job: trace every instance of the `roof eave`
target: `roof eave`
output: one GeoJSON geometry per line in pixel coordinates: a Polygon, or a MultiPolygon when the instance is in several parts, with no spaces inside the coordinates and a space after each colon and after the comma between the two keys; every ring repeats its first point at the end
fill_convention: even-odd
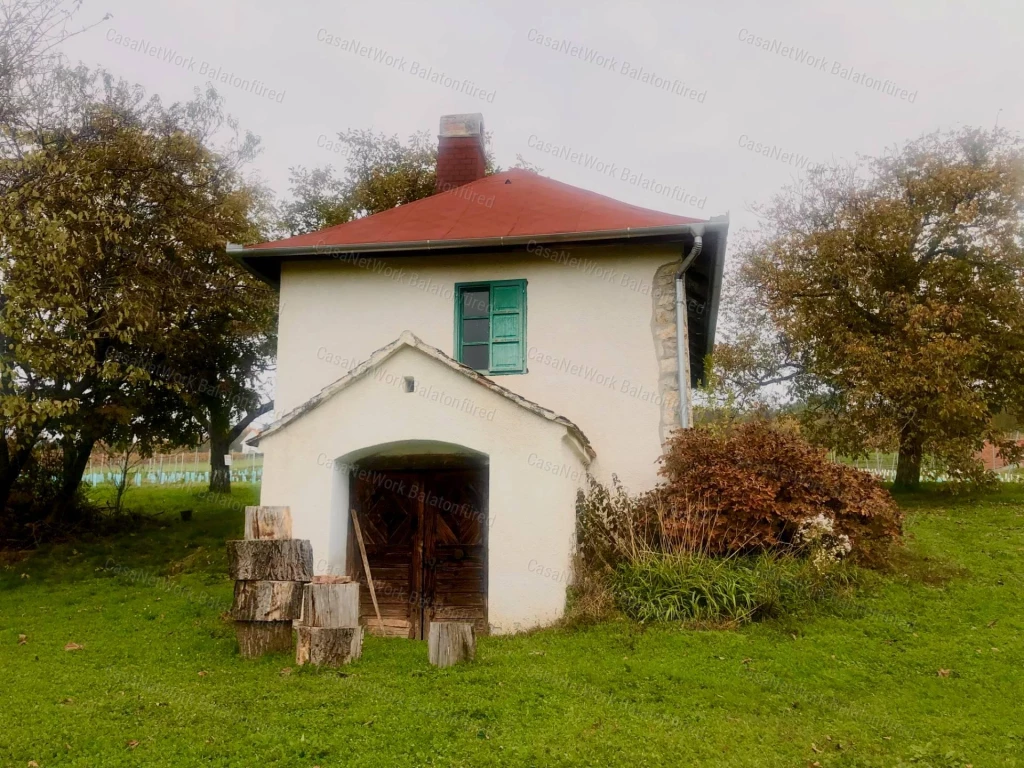
{"type": "Polygon", "coordinates": [[[707,229],[715,230],[720,233],[716,251],[715,270],[712,278],[711,291],[711,305],[709,309],[709,324],[707,332],[708,355],[713,351],[717,327],[718,312],[721,299],[721,289],[724,272],[725,255],[727,246],[729,223],[729,214],[714,218],[707,223],[707,229]]]}
{"type": "Polygon", "coordinates": [[[685,224],[623,229],[475,238],[346,244],[321,244],[302,246],[268,247],[246,247],[228,244],[228,253],[255,275],[273,284],[278,282],[256,266],[255,262],[330,256],[341,253],[420,253],[469,249],[503,248],[535,244],[612,242],[656,238],[667,238],[702,235],[706,227],[714,222],[694,222],[685,224]]]}

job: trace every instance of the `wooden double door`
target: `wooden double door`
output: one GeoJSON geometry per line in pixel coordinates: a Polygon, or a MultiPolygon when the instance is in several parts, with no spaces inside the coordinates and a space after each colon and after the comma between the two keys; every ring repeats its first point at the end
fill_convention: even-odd
{"type": "MultiPolygon", "coordinates": [[[[487,467],[460,466],[457,461],[455,466],[401,468],[365,466],[353,470],[351,481],[353,507],[363,533],[370,570],[384,625],[384,634],[425,640],[433,620],[459,620],[473,623],[478,633],[487,633],[487,467]]],[[[361,583],[360,618],[370,632],[380,633],[360,555],[350,546],[348,562],[358,564],[353,574],[361,583]]]]}

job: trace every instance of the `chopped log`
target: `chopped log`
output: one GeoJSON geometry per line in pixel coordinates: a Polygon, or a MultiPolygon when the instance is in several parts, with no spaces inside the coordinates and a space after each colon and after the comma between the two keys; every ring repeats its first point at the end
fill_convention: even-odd
{"type": "Polygon", "coordinates": [[[362,626],[334,628],[299,625],[296,629],[297,634],[296,655],[296,664],[301,665],[308,664],[335,667],[344,665],[361,656],[363,632],[362,626]]]}
{"type": "Polygon", "coordinates": [[[292,538],[292,520],[289,506],[247,506],[245,510],[245,518],[244,539],[249,540],[286,540],[292,538]]]}
{"type": "Polygon", "coordinates": [[[359,584],[354,582],[333,584],[305,584],[303,591],[302,624],[306,626],[325,628],[347,628],[359,626],[359,584]]]}
{"type": "Polygon", "coordinates": [[[258,622],[236,621],[235,626],[240,655],[245,658],[255,658],[266,654],[283,652],[291,650],[293,641],[291,621],[274,621],[258,622]]]}
{"type": "Polygon", "coordinates": [[[428,652],[430,664],[440,667],[448,667],[463,661],[470,661],[474,659],[476,642],[473,624],[460,622],[439,622],[435,621],[430,624],[428,640],[428,652]]]}
{"type": "Polygon", "coordinates": [[[295,581],[308,582],[312,580],[313,572],[313,557],[311,543],[307,540],[236,540],[227,542],[230,577],[235,580],[250,581],[295,581]]]}
{"type": "Polygon", "coordinates": [[[325,574],[313,576],[312,583],[319,584],[339,584],[352,582],[351,578],[343,575],[325,574]]]}
{"type": "Polygon", "coordinates": [[[303,583],[296,581],[235,581],[232,619],[243,621],[288,621],[300,618],[302,610],[303,583]]]}

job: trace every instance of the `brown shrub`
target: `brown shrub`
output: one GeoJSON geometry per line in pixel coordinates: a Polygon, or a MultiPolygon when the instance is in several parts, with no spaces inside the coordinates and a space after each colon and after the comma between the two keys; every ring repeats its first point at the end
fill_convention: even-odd
{"type": "Polygon", "coordinates": [[[903,518],[888,492],[868,473],[828,460],[825,451],[808,444],[798,433],[761,420],[728,427],[725,431],[699,428],[677,432],[670,441],[659,470],[666,482],[659,488],[663,503],[662,527],[675,544],[674,549],[705,551],[712,554],[780,549],[792,543],[801,523],[822,514],[833,521],[835,533],[848,536],[856,554],[868,558],[877,547],[900,539],[903,518]]]}

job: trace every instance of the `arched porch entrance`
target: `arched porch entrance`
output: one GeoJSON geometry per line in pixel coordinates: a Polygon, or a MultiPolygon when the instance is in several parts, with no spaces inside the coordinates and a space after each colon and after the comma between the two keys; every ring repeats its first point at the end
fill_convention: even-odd
{"type": "MultiPolygon", "coordinates": [[[[358,517],[386,635],[426,639],[432,620],[455,620],[472,622],[480,634],[488,630],[487,599],[488,457],[457,445],[407,443],[383,447],[346,464],[351,514],[358,517]]],[[[380,632],[350,517],[347,558],[350,576],[361,583],[361,619],[371,632],[380,632]]]]}

